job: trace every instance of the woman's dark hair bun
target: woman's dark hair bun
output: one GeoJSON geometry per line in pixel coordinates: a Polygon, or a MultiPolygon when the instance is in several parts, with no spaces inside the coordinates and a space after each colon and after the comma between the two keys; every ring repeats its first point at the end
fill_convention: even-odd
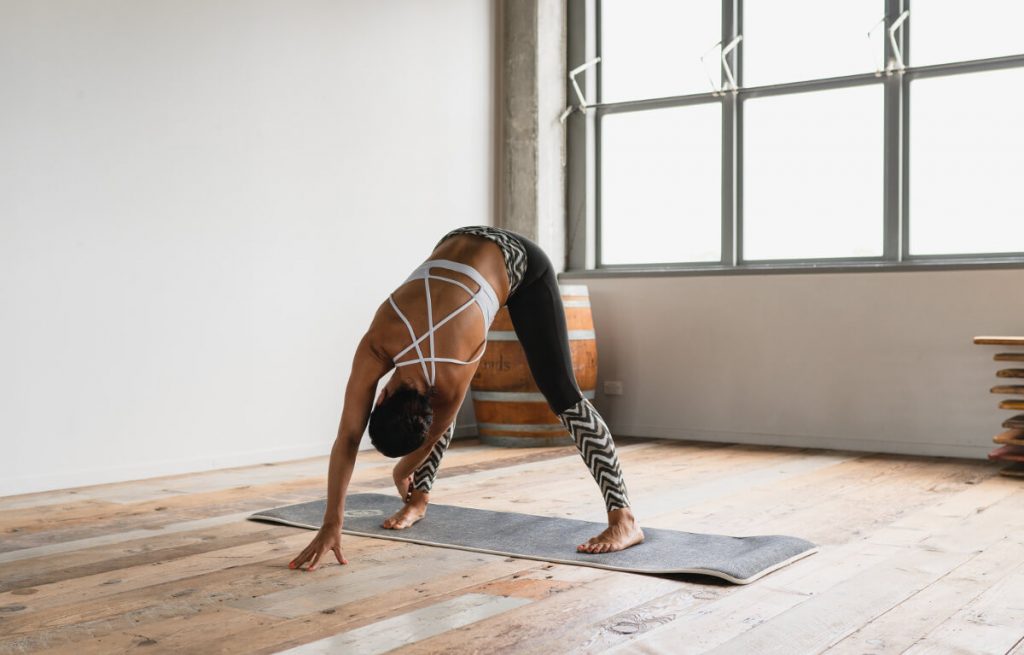
{"type": "Polygon", "coordinates": [[[431,399],[437,392],[431,387],[425,395],[411,386],[402,385],[371,412],[369,423],[369,431],[371,442],[378,451],[390,458],[401,457],[416,450],[424,443],[431,427],[433,418],[431,399]]]}

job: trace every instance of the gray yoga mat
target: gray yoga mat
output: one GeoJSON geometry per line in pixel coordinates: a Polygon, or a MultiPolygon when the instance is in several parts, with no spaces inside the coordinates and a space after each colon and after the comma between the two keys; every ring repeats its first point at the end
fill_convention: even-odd
{"type": "MultiPolygon", "coordinates": [[[[430,504],[426,517],[411,527],[401,531],[382,529],[381,522],[403,506],[398,496],[369,493],[347,495],[343,533],[522,558],[648,574],[697,574],[714,576],[738,584],[747,584],[818,549],[807,540],[786,536],[733,537],[644,527],[645,543],[622,551],[595,555],[575,552],[575,546],[604,530],[606,524],[570,519],[474,509],[447,505],[430,504]]],[[[311,529],[319,529],[327,501],[319,500],[257,512],[248,518],[311,529]]]]}

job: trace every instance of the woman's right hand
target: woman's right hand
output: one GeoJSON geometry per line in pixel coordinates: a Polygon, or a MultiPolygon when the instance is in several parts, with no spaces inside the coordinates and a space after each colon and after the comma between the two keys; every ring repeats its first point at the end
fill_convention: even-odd
{"type": "Polygon", "coordinates": [[[348,563],[341,550],[341,525],[324,524],[310,543],[298,556],[289,563],[289,569],[301,569],[303,564],[309,562],[306,570],[311,571],[316,569],[323,554],[329,551],[334,553],[339,564],[344,565],[348,563]]]}

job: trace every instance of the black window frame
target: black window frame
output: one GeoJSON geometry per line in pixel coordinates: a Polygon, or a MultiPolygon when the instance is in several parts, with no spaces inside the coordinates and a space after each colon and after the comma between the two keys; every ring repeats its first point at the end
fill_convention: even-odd
{"type": "MultiPolygon", "coordinates": [[[[912,14],[894,34],[906,67],[889,66],[885,71],[743,88],[742,43],[726,57],[736,77],[738,89],[667,97],[601,103],[601,65],[595,66],[589,76],[596,84],[598,102],[589,105],[587,112],[573,111],[567,122],[567,173],[566,180],[568,272],[607,274],[723,274],[767,272],[951,269],[1024,267],[1024,252],[916,255],[909,253],[910,216],[909,197],[910,85],[914,80],[1024,67],[1024,54],[913,67],[910,49],[912,14]],[[883,84],[883,250],[878,257],[747,260],[743,259],[743,105],[747,99],[872,85],[883,84]],[[601,260],[601,122],[606,115],[719,102],[722,109],[722,138],[721,259],[716,262],[672,262],[653,264],[604,264],[601,260]]],[[[600,54],[601,0],[568,0],[568,68],[572,68],[600,54]]],[[[726,44],[742,33],[742,0],[722,0],[721,43],[726,44]]],[[[912,0],[885,0],[884,33],[910,8],[912,0]]],[[[895,63],[897,55],[886,37],[884,62],[895,63]]],[[[586,74],[576,78],[586,94],[586,74]]],[[[567,85],[567,97],[574,98],[574,91],[567,85]]]]}

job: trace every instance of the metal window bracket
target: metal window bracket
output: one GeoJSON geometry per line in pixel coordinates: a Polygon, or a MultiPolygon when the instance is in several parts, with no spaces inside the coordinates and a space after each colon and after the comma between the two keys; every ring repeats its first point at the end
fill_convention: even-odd
{"type": "Polygon", "coordinates": [[[896,31],[900,29],[909,16],[910,10],[904,10],[888,29],[889,39],[894,54],[895,64],[889,66],[888,72],[902,71],[906,68],[900,48],[895,35],[896,31]]]}
{"type": "Polygon", "coordinates": [[[601,61],[601,57],[597,57],[573,69],[569,72],[568,77],[578,100],[578,104],[574,105],[570,103],[559,116],[559,122],[564,124],[570,114],[576,110],[584,114],[588,106],[583,93],[575,77],[601,61]]]}
{"type": "MultiPolygon", "coordinates": [[[[903,24],[909,16],[909,10],[905,10],[900,15],[887,30],[889,42],[894,56],[893,61],[886,65],[884,56],[876,66],[875,76],[880,77],[883,75],[891,75],[895,72],[902,72],[906,68],[899,45],[896,39],[896,31],[901,28],[903,24]]],[[[880,27],[884,25],[887,17],[883,17],[880,21],[873,26],[867,33],[867,38],[870,40],[880,27]]]]}
{"type": "Polygon", "coordinates": [[[722,41],[718,42],[702,55],[700,59],[712,87],[712,94],[718,96],[723,96],[728,92],[736,93],[738,90],[734,74],[728,63],[727,57],[738,45],[743,39],[743,35],[738,35],[724,47],[722,47],[722,41]],[[719,86],[715,82],[707,68],[705,61],[708,55],[712,53],[716,48],[721,48],[719,59],[721,69],[725,76],[726,82],[725,86],[719,86]]]}
{"type": "Polygon", "coordinates": [[[733,72],[730,67],[727,60],[728,55],[734,50],[743,39],[743,35],[738,35],[721,51],[721,61],[723,70],[725,73],[729,83],[729,90],[733,92],[738,92],[738,87],[733,72]]]}
{"type": "Polygon", "coordinates": [[[701,63],[708,77],[708,80],[712,88],[712,93],[715,95],[719,95],[722,93],[721,88],[714,80],[711,74],[708,70],[705,60],[709,54],[722,45],[720,40],[704,53],[700,58],[701,63]]]}
{"type": "MultiPolygon", "coordinates": [[[[885,72],[885,57],[883,52],[882,56],[876,60],[875,73],[875,77],[881,77],[885,72]]],[[[887,19],[883,16],[866,34],[869,44],[873,36],[878,30],[879,27],[883,27],[887,19]]]]}

